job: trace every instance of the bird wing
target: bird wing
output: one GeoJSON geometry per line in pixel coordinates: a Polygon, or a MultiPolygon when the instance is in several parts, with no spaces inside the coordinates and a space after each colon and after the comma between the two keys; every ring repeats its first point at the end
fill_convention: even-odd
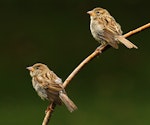
{"type": "Polygon", "coordinates": [[[50,80],[47,80],[43,83],[45,83],[45,86],[44,87],[47,93],[49,100],[56,103],[57,104],[61,105],[61,101],[59,97],[59,93],[60,91],[64,91],[64,89],[62,85],[54,82],[50,80]]]}
{"type": "Polygon", "coordinates": [[[57,93],[58,95],[59,91],[63,90],[63,86],[62,85],[50,80],[45,80],[44,83],[45,84],[44,87],[48,92],[53,93],[57,93]]]}
{"type": "Polygon", "coordinates": [[[103,34],[103,38],[102,39],[108,43],[108,44],[117,49],[118,49],[118,44],[116,40],[115,42],[114,35],[113,33],[106,29],[104,29],[103,34]]]}
{"type": "Polygon", "coordinates": [[[101,20],[104,26],[103,33],[103,38],[102,39],[108,43],[108,44],[117,49],[118,49],[118,44],[116,40],[115,39],[116,34],[117,35],[121,35],[122,33],[120,25],[118,24],[112,16],[108,16],[101,19],[101,20]]]}
{"type": "Polygon", "coordinates": [[[108,16],[102,20],[105,20],[103,21],[104,23],[104,27],[115,35],[122,35],[122,32],[121,27],[112,16],[108,16]]]}

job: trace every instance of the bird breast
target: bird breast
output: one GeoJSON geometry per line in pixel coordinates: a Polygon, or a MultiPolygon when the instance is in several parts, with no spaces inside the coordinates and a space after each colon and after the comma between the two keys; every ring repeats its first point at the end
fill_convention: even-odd
{"type": "Polygon", "coordinates": [[[97,20],[91,19],[90,28],[91,32],[93,36],[97,41],[101,41],[100,36],[104,35],[103,34],[103,32],[104,26],[100,24],[99,23],[97,20]]]}
{"type": "Polygon", "coordinates": [[[37,93],[41,98],[41,99],[45,100],[43,99],[48,99],[47,93],[45,89],[33,78],[32,81],[33,88],[35,89],[37,93]]]}

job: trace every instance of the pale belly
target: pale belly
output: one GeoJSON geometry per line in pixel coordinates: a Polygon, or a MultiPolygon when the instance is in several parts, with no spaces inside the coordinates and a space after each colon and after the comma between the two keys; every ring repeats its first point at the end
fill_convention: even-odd
{"type": "Polygon", "coordinates": [[[101,43],[102,41],[103,33],[103,29],[104,29],[103,25],[98,24],[98,22],[96,21],[92,21],[90,25],[90,29],[93,36],[95,40],[96,40],[101,43]]]}
{"type": "Polygon", "coordinates": [[[37,93],[41,98],[41,99],[45,100],[43,99],[48,99],[47,92],[46,93],[45,89],[35,82],[32,82],[33,87],[36,91],[37,93]]]}

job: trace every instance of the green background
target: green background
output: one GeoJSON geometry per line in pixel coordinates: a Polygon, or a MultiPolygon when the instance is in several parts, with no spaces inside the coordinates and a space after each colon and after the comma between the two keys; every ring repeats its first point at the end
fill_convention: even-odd
{"type": "MultiPolygon", "coordinates": [[[[149,22],[150,18],[149,14],[150,10],[149,6],[150,2],[147,0],[78,0],[64,0],[60,1],[40,0],[0,0],[0,7],[0,75],[0,125],[40,125],[44,117],[45,108],[46,109],[49,102],[40,99],[32,87],[30,74],[25,68],[37,62],[41,62],[46,64],[60,77],[65,80],[67,77],[80,62],[91,53],[92,53],[99,44],[93,39],[89,29],[89,16],[86,12],[98,6],[105,8],[110,12],[121,25],[123,30],[125,33],[149,22]]],[[[140,48],[137,50],[133,49],[129,50],[121,44],[119,50],[110,49],[90,62],[87,66],[82,69],[69,85],[66,90],[69,96],[75,103],[78,107],[78,110],[72,113],[68,112],[65,106],[57,106],[51,120],[51,125],[61,124],[62,125],[117,125],[149,125],[150,123],[150,71],[150,59],[149,55],[150,37],[150,29],[147,29],[129,38],[134,43],[140,48]]]]}

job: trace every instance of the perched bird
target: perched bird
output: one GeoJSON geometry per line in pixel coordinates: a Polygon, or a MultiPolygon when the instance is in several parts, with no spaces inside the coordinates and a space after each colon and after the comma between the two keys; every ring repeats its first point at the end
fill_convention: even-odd
{"type": "Polygon", "coordinates": [[[95,8],[92,10],[87,12],[90,16],[91,21],[90,22],[90,29],[92,34],[95,39],[96,40],[103,45],[107,45],[107,44],[112,46],[113,48],[118,49],[118,43],[120,43],[124,44],[127,48],[132,49],[130,48],[135,48],[137,49],[138,47],[122,36],[122,32],[121,27],[110,14],[106,9],[101,8],[97,7],[99,8],[95,8]]]}
{"type": "Polygon", "coordinates": [[[62,103],[63,102],[66,106],[70,112],[71,112],[77,109],[77,106],[69,98],[66,93],[64,87],[63,89],[62,81],[59,77],[44,64],[41,63],[37,63],[32,66],[26,68],[30,71],[30,74],[32,78],[32,83],[33,87],[36,91],[37,93],[41,98],[42,99],[46,99],[56,104],[61,105],[62,103]]]}

